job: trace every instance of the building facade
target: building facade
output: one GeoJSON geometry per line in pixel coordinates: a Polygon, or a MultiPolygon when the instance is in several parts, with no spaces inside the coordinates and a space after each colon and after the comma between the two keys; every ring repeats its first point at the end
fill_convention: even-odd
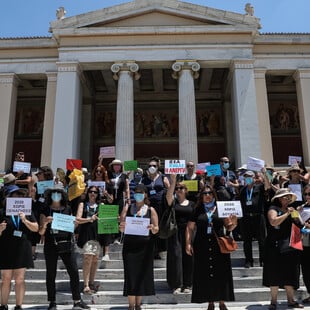
{"type": "Polygon", "coordinates": [[[289,155],[302,156],[306,165],[310,165],[310,124],[307,120],[310,110],[310,34],[260,34],[260,20],[251,14],[239,14],[173,0],[143,0],[135,1],[72,17],[61,17],[50,23],[50,37],[0,38],[0,141],[2,148],[0,155],[0,170],[11,168],[13,154],[18,151],[25,151],[26,161],[31,161],[34,166],[49,165],[53,168],[64,167],[66,158],[81,158],[85,167],[91,167],[97,160],[100,147],[115,145],[117,158],[124,160],[137,159],[143,161],[153,155],[163,158],[177,158],[202,162],[216,162],[225,154],[234,160],[236,167],[246,162],[248,156],[264,159],[267,163],[275,165],[286,165],[289,155]]]}

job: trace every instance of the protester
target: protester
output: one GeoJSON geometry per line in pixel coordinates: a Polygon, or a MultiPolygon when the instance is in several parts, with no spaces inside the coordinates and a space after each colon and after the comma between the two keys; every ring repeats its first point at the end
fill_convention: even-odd
{"type": "Polygon", "coordinates": [[[67,195],[63,188],[59,187],[55,187],[47,190],[45,193],[45,197],[46,207],[40,217],[40,227],[39,231],[40,235],[45,236],[44,253],[46,265],[46,279],[47,295],[49,303],[48,310],[56,310],[56,282],[55,284],[56,277],[58,256],[62,259],[70,278],[70,284],[72,296],[74,303],[73,308],[74,310],[83,309],[90,309],[81,298],[79,287],[79,276],[75,253],[74,252],[74,248],[72,243],[73,233],[65,231],[52,229],[51,227],[53,220],[53,213],[59,213],[67,215],[72,215],[71,209],[68,205],[67,195]],[[66,247],[60,250],[61,245],[66,247]]]}
{"type": "Polygon", "coordinates": [[[199,199],[192,215],[187,225],[186,236],[186,251],[188,255],[193,255],[194,259],[192,295],[191,302],[196,303],[201,303],[208,302],[208,310],[214,310],[215,307],[214,302],[219,301],[219,306],[220,310],[226,310],[225,301],[234,301],[234,295],[232,271],[230,255],[221,253],[215,234],[222,236],[230,233],[237,225],[237,219],[235,215],[224,219],[218,217],[215,195],[212,188],[208,185],[200,192],[199,199]]]}
{"type": "Polygon", "coordinates": [[[243,217],[239,220],[243,242],[243,247],[245,258],[245,263],[244,267],[247,268],[253,267],[254,262],[252,248],[253,237],[257,240],[259,247],[259,262],[260,266],[263,266],[264,252],[264,245],[266,234],[265,207],[266,209],[266,194],[270,187],[269,181],[265,174],[265,168],[262,169],[263,182],[254,183],[254,179],[255,175],[253,171],[248,171],[244,172],[245,184],[240,193],[240,200],[243,213],[243,217]]]}
{"type": "Polygon", "coordinates": [[[176,183],[176,175],[170,175],[171,183],[166,195],[167,207],[174,208],[175,210],[176,218],[178,229],[177,233],[168,238],[167,255],[167,268],[166,272],[168,285],[172,289],[174,294],[185,293],[191,293],[192,281],[192,269],[193,263],[192,256],[186,253],[185,242],[185,233],[187,224],[192,214],[194,206],[194,202],[190,201],[186,198],[187,194],[187,188],[185,184],[181,183],[176,183]]]}
{"type": "Polygon", "coordinates": [[[77,244],[79,247],[83,249],[83,275],[84,285],[83,294],[90,294],[94,293],[98,290],[95,285],[95,277],[97,270],[99,256],[101,248],[100,244],[98,240],[98,215],[100,198],[99,193],[99,187],[92,186],[88,188],[85,201],[79,204],[77,213],[76,220],[79,225],[79,232],[77,244]]]}
{"type": "Polygon", "coordinates": [[[123,292],[124,296],[128,296],[129,310],[140,310],[141,306],[142,296],[155,295],[153,267],[154,245],[154,240],[153,235],[157,234],[159,229],[158,224],[158,219],[157,214],[154,208],[148,205],[147,194],[147,190],[143,184],[138,184],[135,189],[135,199],[136,203],[131,205],[126,204],[123,209],[120,220],[120,231],[124,233],[126,225],[126,217],[146,218],[150,218],[150,223],[147,228],[151,232],[146,236],[124,234],[123,248],[124,278],[124,288],[123,292]]]}
{"type": "Polygon", "coordinates": [[[275,310],[277,307],[277,297],[279,288],[284,288],[286,291],[288,306],[290,308],[303,308],[303,305],[294,300],[294,290],[299,289],[299,267],[300,251],[289,248],[289,241],[291,233],[292,225],[297,220],[292,218],[292,213],[294,212],[294,208],[289,205],[297,199],[296,195],[287,188],[283,188],[278,190],[272,200],[273,205],[270,208],[267,215],[268,217],[268,231],[265,244],[265,251],[263,273],[263,285],[269,287],[270,287],[271,301],[269,308],[271,310],[275,310]]]}
{"type": "MultiPolygon", "coordinates": [[[[6,202],[4,208],[0,210],[0,247],[1,251],[0,260],[0,266],[2,283],[1,288],[1,310],[8,310],[9,295],[11,290],[11,283],[13,278],[15,282],[15,291],[16,305],[14,309],[18,310],[22,309],[22,305],[25,293],[25,274],[26,268],[34,268],[32,257],[31,246],[29,239],[30,232],[38,231],[38,224],[33,214],[27,216],[21,211],[18,216],[6,216],[6,202]]],[[[25,198],[27,191],[15,185],[8,186],[6,191],[7,195],[6,197],[19,198],[25,198]]]]}

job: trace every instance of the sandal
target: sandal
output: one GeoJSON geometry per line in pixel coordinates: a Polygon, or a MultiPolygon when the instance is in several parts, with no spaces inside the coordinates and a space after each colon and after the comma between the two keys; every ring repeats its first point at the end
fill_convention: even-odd
{"type": "Polygon", "coordinates": [[[91,284],[90,282],[89,286],[90,290],[91,290],[95,293],[98,292],[99,288],[99,285],[95,285],[94,283],[91,284]]]}
{"type": "Polygon", "coordinates": [[[83,292],[83,294],[90,295],[91,295],[95,292],[93,291],[87,286],[88,287],[84,287],[83,292]]]}
{"type": "Polygon", "coordinates": [[[301,301],[305,304],[306,304],[310,303],[310,297],[308,297],[304,299],[301,301]]]}
{"type": "Polygon", "coordinates": [[[304,305],[300,304],[296,301],[292,303],[288,303],[287,306],[288,304],[288,308],[304,308],[304,305]]]}

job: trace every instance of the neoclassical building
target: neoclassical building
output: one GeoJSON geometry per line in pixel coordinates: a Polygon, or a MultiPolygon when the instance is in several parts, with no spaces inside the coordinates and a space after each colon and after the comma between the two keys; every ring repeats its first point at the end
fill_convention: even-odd
{"type": "Polygon", "coordinates": [[[88,168],[96,162],[100,146],[115,146],[117,158],[124,160],[138,159],[142,162],[154,154],[164,159],[177,158],[202,162],[210,161],[216,164],[220,157],[226,154],[232,158],[236,166],[246,162],[248,156],[264,159],[268,164],[287,165],[288,155],[302,156],[306,165],[310,165],[310,100],[310,34],[288,33],[260,33],[260,20],[249,12],[235,13],[175,0],[138,0],[71,17],[64,17],[65,12],[58,9],[57,20],[50,22],[50,37],[0,38],[0,141],[2,148],[0,155],[0,170],[11,167],[14,152],[25,151],[26,161],[31,161],[34,166],[49,165],[53,168],[64,167],[66,158],[80,158],[88,168]]]}

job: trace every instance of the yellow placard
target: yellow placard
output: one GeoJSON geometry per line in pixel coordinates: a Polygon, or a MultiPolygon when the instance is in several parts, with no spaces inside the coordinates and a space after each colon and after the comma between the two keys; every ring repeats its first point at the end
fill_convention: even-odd
{"type": "Polygon", "coordinates": [[[181,182],[184,183],[186,185],[189,192],[197,192],[198,190],[198,181],[196,180],[185,180],[181,182]]]}

